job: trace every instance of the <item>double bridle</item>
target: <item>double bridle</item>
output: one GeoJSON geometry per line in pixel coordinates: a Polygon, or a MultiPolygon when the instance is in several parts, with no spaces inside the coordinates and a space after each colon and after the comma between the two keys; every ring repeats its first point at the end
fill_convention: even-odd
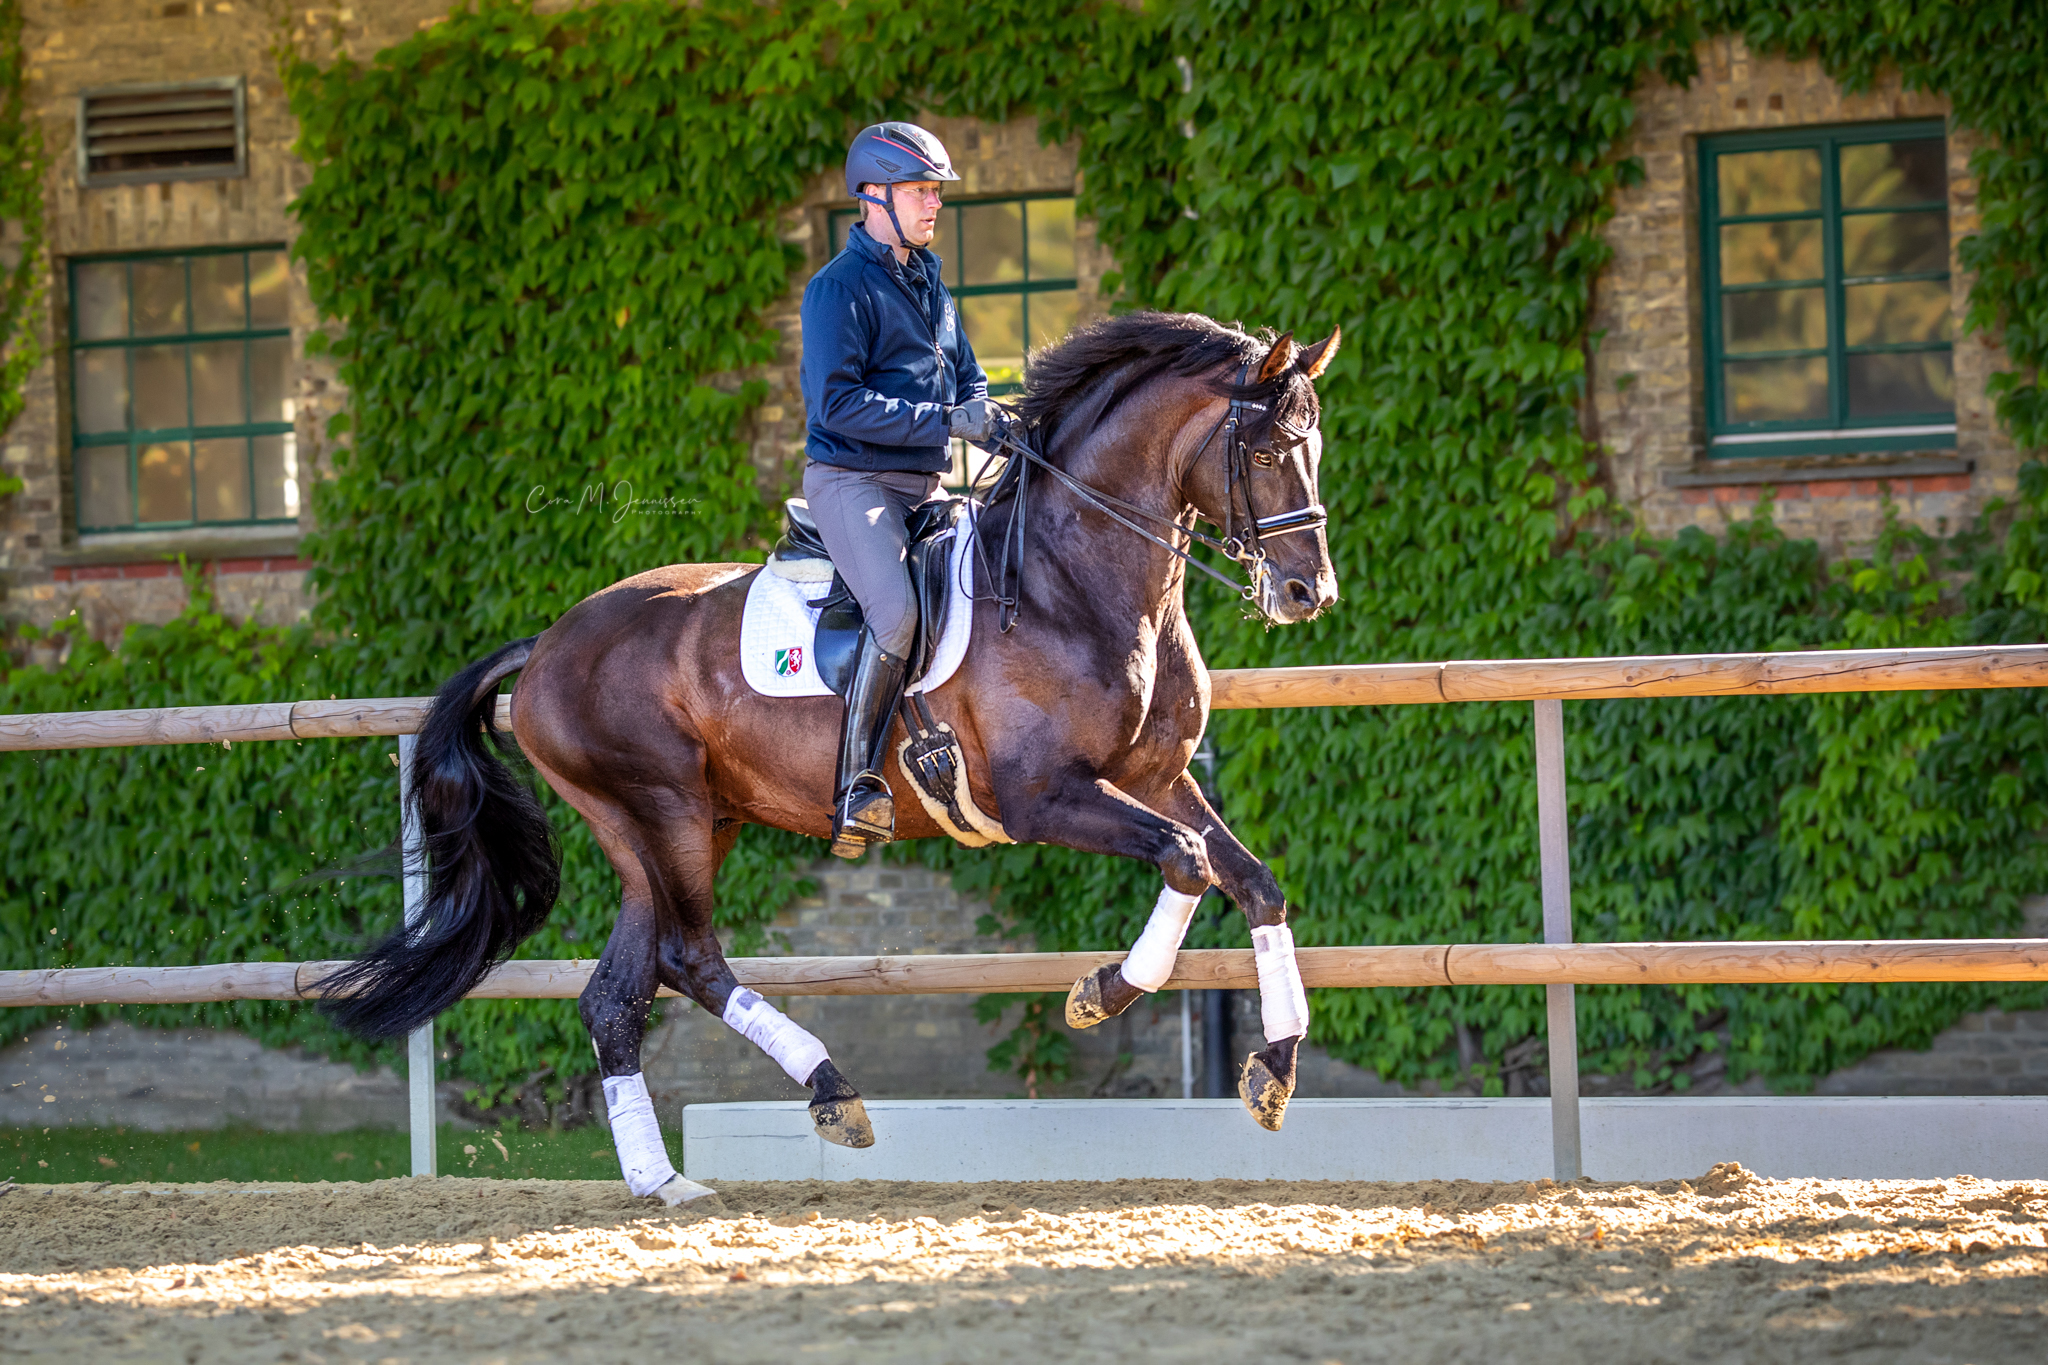
{"type": "MultiPolygon", "coordinates": [[[[1320,529],[1328,523],[1327,511],[1320,502],[1260,519],[1251,500],[1251,455],[1245,435],[1245,412],[1267,410],[1265,405],[1233,396],[1224,415],[1211,428],[1187,465],[1191,471],[1220,433],[1223,437],[1226,492],[1222,538],[1090,488],[1004,428],[993,433],[992,443],[1014,457],[988,494],[992,503],[1006,483],[1014,482],[1015,505],[998,562],[1000,575],[990,574],[999,611],[999,629],[1005,634],[1015,625],[1021,588],[1025,515],[1031,465],[1046,470],[1086,503],[1257,605],[1268,568],[1262,539],[1320,529]],[[1129,518],[1126,513],[1158,523],[1235,561],[1250,578],[1242,585],[1129,518]],[[1243,506],[1242,532],[1237,509],[1241,487],[1243,506]]],[[[1244,361],[1239,368],[1232,388],[1243,390],[1252,362],[1244,361]]],[[[1275,419],[1277,428],[1305,442],[1308,433],[1296,433],[1275,419]]]]}

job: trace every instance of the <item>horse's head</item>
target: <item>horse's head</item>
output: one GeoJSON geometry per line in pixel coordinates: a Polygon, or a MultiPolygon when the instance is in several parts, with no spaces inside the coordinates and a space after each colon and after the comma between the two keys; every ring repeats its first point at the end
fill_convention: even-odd
{"type": "Polygon", "coordinates": [[[1194,437],[1195,455],[1181,476],[1181,492],[1200,517],[1217,527],[1252,581],[1248,596],[1270,622],[1285,625],[1310,619],[1338,599],[1337,581],[1328,546],[1318,485],[1321,450],[1320,409],[1314,383],[1338,352],[1341,330],[1310,347],[1298,347],[1289,333],[1276,340],[1262,359],[1222,373],[1221,392],[1233,404],[1220,419],[1200,418],[1208,438],[1194,437]]]}

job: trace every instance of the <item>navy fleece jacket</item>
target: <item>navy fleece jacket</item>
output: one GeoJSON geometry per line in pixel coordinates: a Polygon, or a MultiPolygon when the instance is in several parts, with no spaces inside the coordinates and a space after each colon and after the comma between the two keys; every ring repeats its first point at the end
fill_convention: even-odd
{"type": "Polygon", "coordinates": [[[847,247],[809,282],[803,296],[801,386],[806,408],[808,457],[819,462],[858,470],[939,473],[950,467],[946,408],[987,394],[987,380],[961,327],[952,298],[942,283],[939,259],[927,250],[914,247],[908,267],[898,264],[893,252],[855,225],[847,247]]]}

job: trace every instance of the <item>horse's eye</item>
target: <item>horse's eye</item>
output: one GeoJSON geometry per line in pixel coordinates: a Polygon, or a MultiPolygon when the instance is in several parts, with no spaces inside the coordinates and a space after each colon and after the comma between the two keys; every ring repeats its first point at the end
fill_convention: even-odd
{"type": "Polygon", "coordinates": [[[1260,450],[1254,452],[1252,457],[1255,465],[1264,468],[1271,468],[1276,462],[1276,454],[1270,450],[1260,450]]]}

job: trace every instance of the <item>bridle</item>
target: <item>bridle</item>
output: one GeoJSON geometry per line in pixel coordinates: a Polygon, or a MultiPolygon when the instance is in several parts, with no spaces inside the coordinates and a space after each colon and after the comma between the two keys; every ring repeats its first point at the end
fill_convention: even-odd
{"type": "MultiPolygon", "coordinates": [[[[1049,461],[1026,441],[1016,439],[1008,424],[994,433],[992,443],[1013,457],[988,494],[991,503],[1011,484],[1015,505],[998,562],[1001,574],[989,576],[996,589],[1000,632],[1007,633],[1015,624],[1020,599],[1029,467],[1045,469],[1082,500],[1120,524],[1236,592],[1246,601],[1258,605],[1269,568],[1262,542],[1266,538],[1323,528],[1328,522],[1326,508],[1318,502],[1263,518],[1257,516],[1251,497],[1251,454],[1245,435],[1247,411],[1267,411],[1265,405],[1233,396],[1226,411],[1209,431],[1187,464],[1190,472],[1221,434],[1225,475],[1224,536],[1217,537],[1091,488],[1049,461]],[[1244,570],[1250,581],[1241,584],[1129,518],[1143,517],[1227,556],[1244,570]],[[1240,488],[1244,507],[1241,530],[1238,511],[1240,488]]],[[[1275,418],[1276,430],[1297,437],[1287,448],[1304,443],[1309,433],[1295,431],[1275,418]]],[[[1238,369],[1232,388],[1243,390],[1252,364],[1246,359],[1238,369]]]]}

